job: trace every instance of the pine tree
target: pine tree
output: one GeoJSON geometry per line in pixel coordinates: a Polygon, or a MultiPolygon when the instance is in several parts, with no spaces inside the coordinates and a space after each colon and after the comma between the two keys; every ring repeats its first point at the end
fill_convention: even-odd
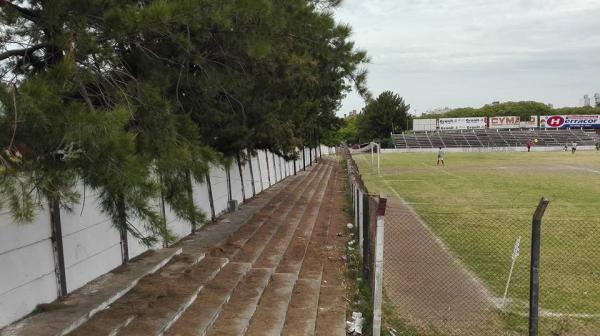
{"type": "Polygon", "coordinates": [[[224,163],[258,149],[268,149],[290,158],[294,157],[296,147],[317,144],[322,134],[337,129],[340,124],[334,113],[352,81],[366,97],[365,72],[358,67],[367,60],[365,52],[354,50],[349,27],[337,25],[330,12],[340,1],[182,0],[161,1],[69,0],[0,0],[0,22],[6,29],[2,37],[7,46],[0,54],[0,66],[2,70],[0,128],[0,162],[0,194],[16,220],[32,221],[37,203],[56,202],[68,209],[80,198],[76,187],[79,182],[98,192],[103,209],[121,230],[127,230],[150,244],[159,239],[171,239],[164,220],[153,204],[161,196],[181,219],[200,224],[206,218],[192,202],[190,180],[204,181],[210,161],[224,163]],[[134,222],[145,222],[145,231],[135,226],[134,222]]]}

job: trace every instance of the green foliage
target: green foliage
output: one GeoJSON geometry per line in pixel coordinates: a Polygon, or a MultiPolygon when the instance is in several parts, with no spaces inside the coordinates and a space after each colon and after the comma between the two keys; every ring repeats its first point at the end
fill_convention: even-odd
{"type": "Polygon", "coordinates": [[[518,102],[507,102],[493,105],[489,104],[479,108],[473,108],[469,107],[461,108],[457,108],[442,114],[424,114],[417,118],[447,118],[470,117],[512,116],[519,116],[523,120],[529,120],[530,116],[551,115],[575,115],[596,114],[600,113],[600,108],[586,107],[569,107],[554,109],[550,106],[543,103],[531,101],[522,101],[518,102]]]}
{"type": "Polygon", "coordinates": [[[19,222],[32,221],[37,203],[58,200],[64,208],[70,208],[79,197],[75,187],[80,181],[98,193],[102,208],[119,228],[128,230],[150,245],[159,238],[167,241],[172,238],[161,215],[156,212],[156,202],[161,196],[181,219],[200,224],[206,218],[192,202],[190,180],[204,181],[210,162],[226,162],[248,150],[266,149],[294,158],[296,147],[316,145],[321,138],[331,139],[342,122],[334,115],[351,81],[366,95],[365,73],[358,67],[367,60],[365,53],[354,48],[349,27],[336,24],[330,11],[339,1],[277,0],[160,0],[138,1],[92,0],[6,1],[0,6],[0,23],[4,26],[3,41],[25,41],[28,45],[0,53],[0,150],[0,207],[7,207],[19,222]],[[142,235],[132,222],[143,222],[150,236],[142,235]]]}
{"type": "Polygon", "coordinates": [[[336,144],[344,143],[349,144],[355,144],[360,142],[359,138],[358,117],[356,116],[350,116],[343,120],[343,125],[337,132],[335,136],[336,144]]]}
{"type": "Polygon", "coordinates": [[[559,108],[554,110],[554,114],[561,115],[587,115],[600,114],[600,106],[596,106],[598,107],[569,107],[559,108]]]}
{"type": "Polygon", "coordinates": [[[374,140],[379,141],[390,137],[391,132],[400,133],[404,130],[408,129],[411,117],[408,113],[410,106],[405,103],[403,98],[396,94],[390,91],[385,91],[374,100],[369,101],[359,116],[358,123],[359,133],[361,141],[370,141],[374,140]]]}

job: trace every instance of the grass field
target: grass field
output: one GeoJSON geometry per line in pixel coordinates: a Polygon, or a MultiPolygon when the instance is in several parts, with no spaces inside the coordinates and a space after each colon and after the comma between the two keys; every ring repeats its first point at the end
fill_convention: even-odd
{"type": "Polygon", "coordinates": [[[522,236],[521,254],[517,259],[513,279],[510,286],[508,311],[525,313],[528,299],[531,217],[541,197],[545,196],[551,201],[543,221],[540,287],[540,303],[543,315],[579,319],[587,314],[596,333],[600,312],[600,153],[595,152],[571,152],[522,153],[446,153],[446,167],[436,167],[436,153],[406,153],[382,154],[381,159],[381,176],[371,167],[371,154],[354,155],[355,160],[371,193],[379,193],[391,198],[401,197],[410,204],[456,257],[479,278],[497,298],[502,296],[506,282],[514,243],[517,237],[522,236]]]}

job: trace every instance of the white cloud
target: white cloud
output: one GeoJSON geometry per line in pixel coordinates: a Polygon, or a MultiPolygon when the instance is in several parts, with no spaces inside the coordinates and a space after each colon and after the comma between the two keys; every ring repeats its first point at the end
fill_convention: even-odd
{"type": "MultiPolygon", "coordinates": [[[[559,106],[576,105],[583,94],[600,91],[600,34],[600,0],[407,0],[346,0],[336,14],[339,21],[351,24],[354,31],[353,37],[358,47],[368,51],[372,59],[369,82],[375,94],[388,89],[400,93],[420,112],[440,106],[476,106],[495,100],[540,100],[559,106]]],[[[344,103],[343,111],[362,107],[360,99],[352,94],[344,103]]]]}

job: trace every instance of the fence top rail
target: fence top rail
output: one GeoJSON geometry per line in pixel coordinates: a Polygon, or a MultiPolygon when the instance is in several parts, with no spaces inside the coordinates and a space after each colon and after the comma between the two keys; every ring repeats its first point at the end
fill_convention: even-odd
{"type": "Polygon", "coordinates": [[[379,198],[379,201],[377,211],[377,216],[385,216],[387,201],[387,199],[385,198],[379,198]]]}

